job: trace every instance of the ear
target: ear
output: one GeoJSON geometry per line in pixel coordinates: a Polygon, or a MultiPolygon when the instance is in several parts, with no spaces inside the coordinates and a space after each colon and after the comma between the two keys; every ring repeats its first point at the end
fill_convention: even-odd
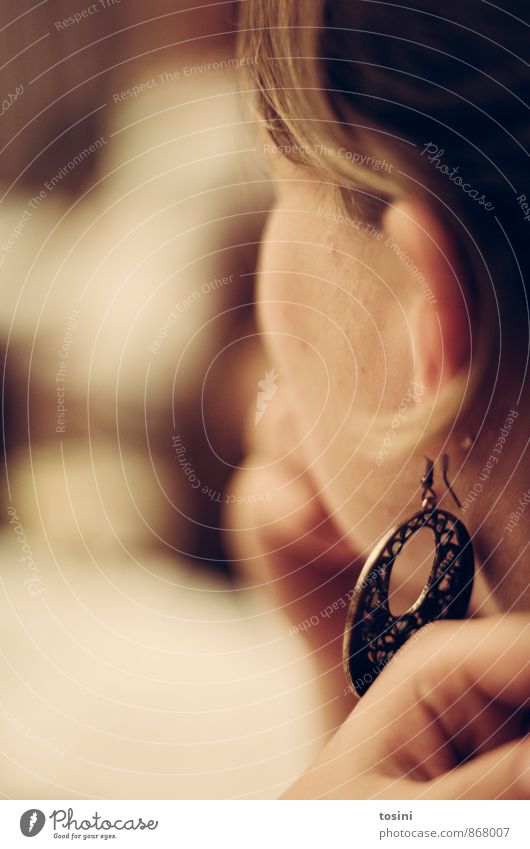
{"type": "Polygon", "coordinates": [[[422,383],[427,391],[436,392],[468,364],[471,351],[471,318],[468,310],[466,293],[467,287],[459,267],[458,254],[449,234],[427,205],[419,201],[406,200],[387,208],[383,220],[384,233],[393,240],[390,245],[403,252],[407,261],[411,259],[425,280],[419,278],[418,271],[413,268],[417,295],[414,299],[414,308],[410,317],[412,335],[414,344],[415,380],[422,383]]]}

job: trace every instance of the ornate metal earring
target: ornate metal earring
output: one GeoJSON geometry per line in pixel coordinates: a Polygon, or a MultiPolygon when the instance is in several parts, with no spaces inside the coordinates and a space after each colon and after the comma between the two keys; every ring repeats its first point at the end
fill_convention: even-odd
{"type": "MultiPolygon", "coordinates": [[[[353,693],[362,696],[398,649],[419,629],[432,621],[445,618],[458,619],[465,616],[471,594],[474,574],[474,557],[471,539],[463,523],[451,513],[437,508],[437,497],[433,489],[434,463],[427,458],[427,467],[421,482],[421,510],[404,523],[394,528],[375,547],[360,575],[352,595],[346,621],[343,645],[343,665],[349,687],[353,693]],[[407,541],[418,531],[425,528],[433,531],[435,543],[435,557],[427,583],[413,606],[403,614],[397,616],[390,613],[388,593],[392,568],[407,541]]],[[[443,478],[456,503],[461,506],[447,478],[448,458],[443,456],[443,478]]]]}

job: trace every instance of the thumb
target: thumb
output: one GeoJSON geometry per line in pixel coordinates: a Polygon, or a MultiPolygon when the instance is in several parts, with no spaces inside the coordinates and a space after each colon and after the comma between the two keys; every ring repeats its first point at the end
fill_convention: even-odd
{"type": "Polygon", "coordinates": [[[526,738],[515,742],[507,743],[483,754],[427,783],[426,790],[417,798],[436,799],[520,799],[530,799],[530,741],[526,738]]]}

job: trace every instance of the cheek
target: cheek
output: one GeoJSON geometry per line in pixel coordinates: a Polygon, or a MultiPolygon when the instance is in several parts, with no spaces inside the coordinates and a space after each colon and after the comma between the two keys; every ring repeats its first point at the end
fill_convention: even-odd
{"type": "Polygon", "coordinates": [[[380,505],[381,493],[391,486],[397,472],[392,463],[385,463],[382,474],[374,464],[376,449],[370,441],[372,424],[378,427],[380,413],[393,411],[406,388],[403,370],[408,340],[398,331],[403,322],[402,309],[384,281],[385,275],[368,251],[360,252],[356,243],[346,248],[339,232],[327,232],[307,216],[302,227],[299,218],[279,210],[273,214],[266,231],[262,249],[258,287],[258,317],[266,349],[279,377],[278,383],[290,403],[290,412],[295,421],[301,451],[324,504],[343,532],[349,535],[354,546],[362,550],[374,543],[394,516],[380,505]]]}
{"type": "Polygon", "coordinates": [[[305,227],[301,216],[279,210],[273,213],[267,227],[262,248],[258,288],[258,315],[264,343],[293,402],[301,433],[311,443],[311,453],[320,454],[326,445],[348,431],[346,425],[355,409],[366,411],[377,406],[377,382],[374,377],[384,360],[380,334],[373,313],[374,288],[359,281],[360,270],[355,258],[337,258],[335,248],[321,235],[321,229],[305,218],[305,227]]]}

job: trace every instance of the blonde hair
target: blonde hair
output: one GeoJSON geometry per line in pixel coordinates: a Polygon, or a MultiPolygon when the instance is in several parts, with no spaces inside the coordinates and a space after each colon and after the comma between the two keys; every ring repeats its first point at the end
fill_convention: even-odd
{"type": "Polygon", "coordinates": [[[474,0],[441,9],[438,0],[409,0],[405,8],[399,2],[371,0],[249,0],[241,5],[240,44],[259,112],[278,148],[339,187],[344,205],[355,209],[357,216],[377,222],[385,205],[411,195],[428,203],[453,238],[473,312],[473,365],[470,375],[460,375],[438,396],[435,415],[429,425],[429,435],[470,414],[478,398],[491,392],[496,358],[524,348],[527,320],[527,294],[523,282],[529,267],[530,220],[525,219],[518,196],[530,193],[528,154],[530,123],[525,99],[530,79],[527,28],[513,16],[524,4],[508,1],[502,10],[474,0]],[[435,166],[424,150],[429,143],[443,154],[436,159],[448,168],[435,166]],[[380,161],[391,163],[391,168],[373,168],[380,161]],[[511,329],[507,345],[501,330],[511,329]]]}

